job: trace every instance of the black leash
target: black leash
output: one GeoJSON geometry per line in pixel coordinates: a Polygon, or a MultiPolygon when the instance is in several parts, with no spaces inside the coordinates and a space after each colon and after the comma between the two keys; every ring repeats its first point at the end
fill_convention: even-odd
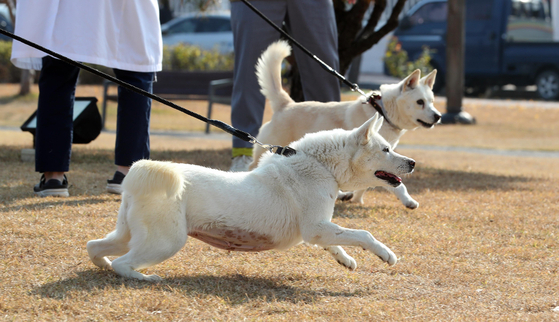
{"type": "Polygon", "coordinates": [[[59,54],[30,41],[0,28],[0,33],[25,44],[48,54],[63,61],[101,77],[109,80],[129,90],[150,98],[186,114],[216,127],[247,142],[257,144],[271,152],[285,156],[290,156],[296,154],[296,150],[287,146],[283,147],[274,145],[264,144],[259,141],[248,133],[237,129],[221,121],[213,119],[209,119],[203,116],[182,107],[159,96],[155,95],[137,87],[122,81],[117,78],[81,63],[59,54]]]}
{"type": "Polygon", "coordinates": [[[309,56],[320,64],[321,67],[341,80],[342,82],[350,87],[352,91],[356,91],[362,95],[368,98],[366,94],[361,90],[357,84],[353,83],[348,80],[342,75],[331,67],[325,63],[315,55],[303,46],[286,32],[280,28],[273,22],[261,12],[246,0],[240,0],[245,4],[253,11],[263,19],[275,29],[282,35],[287,38],[309,56]]]}
{"type": "Polygon", "coordinates": [[[356,83],[351,82],[338,72],[328,65],[307,49],[282,29],[280,28],[272,21],[246,0],[240,0],[253,11],[281,34],[288,39],[310,57],[320,64],[321,67],[342,81],[342,82],[350,87],[352,91],[356,91],[367,99],[363,103],[368,103],[372,105],[379,114],[383,116],[386,121],[392,126],[398,130],[402,130],[389,120],[386,116],[382,107],[376,102],[381,100],[380,94],[376,93],[370,96],[366,95],[359,87],[356,83]]]}

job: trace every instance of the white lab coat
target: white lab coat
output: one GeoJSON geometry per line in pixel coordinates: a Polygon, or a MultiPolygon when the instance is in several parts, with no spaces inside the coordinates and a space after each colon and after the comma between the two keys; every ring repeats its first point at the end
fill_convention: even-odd
{"type": "MultiPolygon", "coordinates": [[[[102,65],[107,67],[140,72],[154,72],[162,69],[162,44],[159,17],[159,9],[157,0],[18,0],[17,4],[15,34],[76,61],[102,65]]],[[[11,61],[18,68],[41,70],[42,58],[47,54],[14,40],[11,61]]]]}

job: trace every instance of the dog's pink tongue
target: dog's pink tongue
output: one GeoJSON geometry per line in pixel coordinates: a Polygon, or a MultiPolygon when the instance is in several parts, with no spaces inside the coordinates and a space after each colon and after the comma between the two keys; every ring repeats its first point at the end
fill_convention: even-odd
{"type": "Polygon", "coordinates": [[[383,171],[376,171],[375,174],[375,176],[381,179],[393,182],[400,182],[401,184],[401,178],[391,173],[390,173],[383,171]]]}

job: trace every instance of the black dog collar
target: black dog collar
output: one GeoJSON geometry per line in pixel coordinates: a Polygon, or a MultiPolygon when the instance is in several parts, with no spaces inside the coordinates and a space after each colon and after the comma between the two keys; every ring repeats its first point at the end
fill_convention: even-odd
{"type": "Polygon", "coordinates": [[[387,117],[383,106],[382,105],[382,96],[377,92],[373,92],[369,97],[367,101],[384,119],[385,121],[393,127],[398,130],[402,130],[400,128],[390,121],[388,117],[387,117]]]}
{"type": "Polygon", "coordinates": [[[296,154],[296,150],[288,146],[283,147],[279,146],[274,153],[277,154],[288,157],[296,154]]]}

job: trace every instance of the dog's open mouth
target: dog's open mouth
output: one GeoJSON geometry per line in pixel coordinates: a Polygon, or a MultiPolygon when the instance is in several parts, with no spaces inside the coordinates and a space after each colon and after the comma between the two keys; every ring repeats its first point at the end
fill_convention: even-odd
{"type": "Polygon", "coordinates": [[[401,184],[401,178],[395,175],[394,174],[379,170],[375,172],[375,176],[380,179],[383,180],[384,180],[389,184],[395,187],[401,184]]]}
{"type": "Polygon", "coordinates": [[[434,123],[428,123],[423,121],[419,119],[417,119],[417,122],[421,124],[422,126],[426,128],[430,128],[434,126],[436,124],[434,123]]]}

